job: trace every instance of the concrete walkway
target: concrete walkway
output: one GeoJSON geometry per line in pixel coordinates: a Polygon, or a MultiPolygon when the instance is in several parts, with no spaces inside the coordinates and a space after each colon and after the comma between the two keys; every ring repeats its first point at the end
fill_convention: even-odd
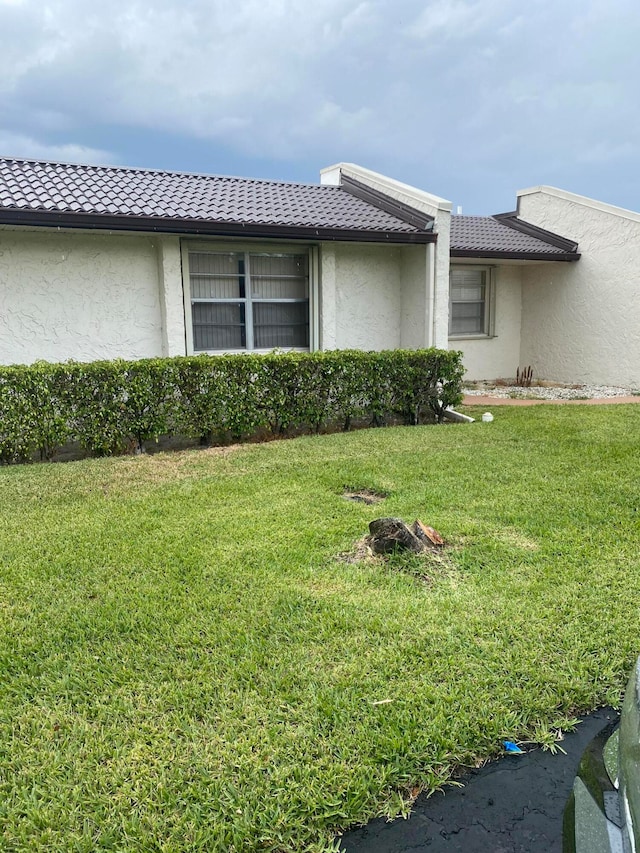
{"type": "Polygon", "coordinates": [[[511,406],[552,405],[600,405],[640,403],[640,396],[636,395],[630,396],[621,396],[602,398],[574,399],[573,400],[559,399],[508,398],[476,395],[464,395],[462,405],[469,406],[481,406],[486,408],[496,406],[511,406]]]}

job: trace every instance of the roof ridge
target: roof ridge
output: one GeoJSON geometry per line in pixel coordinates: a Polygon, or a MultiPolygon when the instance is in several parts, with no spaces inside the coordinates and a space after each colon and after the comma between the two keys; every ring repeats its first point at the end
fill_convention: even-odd
{"type": "Polygon", "coordinates": [[[496,214],[492,217],[502,224],[514,230],[540,240],[568,252],[577,252],[578,247],[578,243],[575,241],[543,228],[520,218],[516,211],[500,214],[496,214]]]}
{"type": "Polygon", "coordinates": [[[77,169],[112,171],[125,173],[129,172],[170,176],[176,176],[200,178],[233,182],[238,181],[246,183],[267,184],[273,184],[281,186],[286,186],[320,188],[335,190],[341,187],[308,182],[285,181],[271,178],[250,178],[239,176],[222,175],[203,172],[179,171],[154,168],[131,166],[121,166],[113,164],[92,164],[68,162],[57,160],[43,160],[36,158],[6,156],[0,155],[0,162],[11,163],[29,164],[43,166],[71,167],[77,169]]]}
{"type": "Polygon", "coordinates": [[[421,230],[433,231],[435,221],[434,217],[414,207],[396,199],[348,175],[342,175],[340,186],[348,193],[408,223],[421,230]]]}

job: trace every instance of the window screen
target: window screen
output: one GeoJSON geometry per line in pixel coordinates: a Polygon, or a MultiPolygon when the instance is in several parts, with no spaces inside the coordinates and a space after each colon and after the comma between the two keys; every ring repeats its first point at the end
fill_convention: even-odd
{"type": "Polygon", "coordinates": [[[487,271],[474,269],[467,270],[457,269],[450,272],[450,310],[449,335],[464,335],[487,334],[488,330],[487,291],[487,271]]]}
{"type": "Polygon", "coordinates": [[[309,348],[309,254],[233,253],[194,251],[189,253],[189,267],[193,332],[194,351],[289,348],[309,348]]]}

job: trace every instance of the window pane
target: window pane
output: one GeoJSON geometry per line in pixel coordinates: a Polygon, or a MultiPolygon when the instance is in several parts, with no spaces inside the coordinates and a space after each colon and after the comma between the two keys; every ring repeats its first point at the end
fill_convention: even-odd
{"type": "Polygon", "coordinates": [[[198,274],[231,276],[236,275],[240,272],[239,267],[239,263],[244,261],[244,255],[239,253],[189,252],[189,263],[191,274],[198,274]]]}
{"type": "Polygon", "coordinates": [[[201,298],[208,299],[224,299],[243,298],[245,293],[244,288],[244,281],[241,282],[239,278],[230,279],[220,278],[197,277],[191,276],[191,296],[195,299],[201,298]]]}
{"type": "Polygon", "coordinates": [[[272,276],[278,278],[287,277],[304,278],[308,276],[308,259],[307,255],[286,255],[252,254],[250,257],[250,261],[252,273],[259,276],[272,276]]]}
{"type": "Polygon", "coordinates": [[[452,285],[451,290],[451,297],[452,301],[471,301],[471,302],[484,300],[484,285],[452,285]]]}
{"type": "Polygon", "coordinates": [[[309,303],[306,301],[298,303],[255,303],[253,308],[254,334],[254,348],[298,347],[309,348],[309,303]]]}
{"type": "Polygon", "coordinates": [[[253,297],[259,299],[265,298],[269,299],[288,298],[307,299],[309,294],[308,287],[308,257],[304,255],[297,256],[261,255],[250,255],[250,263],[253,297]]]}
{"type": "Polygon", "coordinates": [[[240,253],[216,253],[190,252],[189,259],[191,294],[192,298],[244,298],[245,294],[244,261],[244,255],[240,253]]]}
{"type": "Polygon", "coordinates": [[[256,299],[308,299],[308,281],[303,279],[298,280],[292,279],[264,279],[253,275],[251,280],[252,292],[252,296],[256,299]]]}
{"type": "Polygon", "coordinates": [[[213,350],[242,349],[246,348],[245,306],[241,304],[209,303],[192,303],[194,351],[213,350]]]}
{"type": "Polygon", "coordinates": [[[470,303],[454,303],[451,305],[450,326],[450,334],[483,334],[485,330],[484,327],[484,302],[470,303]]]}
{"type": "Polygon", "coordinates": [[[474,269],[469,270],[461,269],[451,270],[451,284],[454,286],[475,286],[484,284],[485,281],[486,271],[474,269]]]}
{"type": "Polygon", "coordinates": [[[454,335],[482,335],[487,333],[486,322],[487,315],[486,311],[488,274],[486,270],[458,268],[450,271],[450,311],[449,334],[454,335]]]}
{"type": "Polygon", "coordinates": [[[290,347],[309,348],[309,260],[307,254],[293,254],[196,251],[189,253],[190,287],[192,311],[194,348],[195,352],[254,348],[259,349],[286,348],[290,347]],[[252,336],[246,324],[247,311],[252,318],[252,336]],[[297,300],[281,302],[277,300],[297,300]]]}

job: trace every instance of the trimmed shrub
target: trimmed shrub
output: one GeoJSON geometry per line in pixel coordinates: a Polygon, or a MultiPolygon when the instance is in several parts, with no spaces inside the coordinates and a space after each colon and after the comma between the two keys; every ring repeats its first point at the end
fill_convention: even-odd
{"type": "Polygon", "coordinates": [[[11,463],[28,461],[38,452],[42,460],[50,459],[57,449],[70,439],[70,424],[63,397],[67,384],[64,365],[54,365],[42,362],[29,366],[13,366],[0,369],[0,462],[11,463]]]}
{"type": "Polygon", "coordinates": [[[50,364],[45,362],[0,368],[0,463],[18,463],[34,458],[51,459],[57,449],[68,442],[77,442],[93,455],[108,455],[141,448],[144,442],[163,436],[189,436],[211,444],[231,435],[235,440],[268,430],[276,436],[303,429],[319,432],[323,427],[339,425],[347,430],[354,420],[365,420],[375,426],[400,417],[407,424],[418,424],[430,415],[440,422],[445,408],[460,401],[463,370],[460,353],[433,349],[412,351],[284,353],[186,357],[107,362],[50,364]]]}

